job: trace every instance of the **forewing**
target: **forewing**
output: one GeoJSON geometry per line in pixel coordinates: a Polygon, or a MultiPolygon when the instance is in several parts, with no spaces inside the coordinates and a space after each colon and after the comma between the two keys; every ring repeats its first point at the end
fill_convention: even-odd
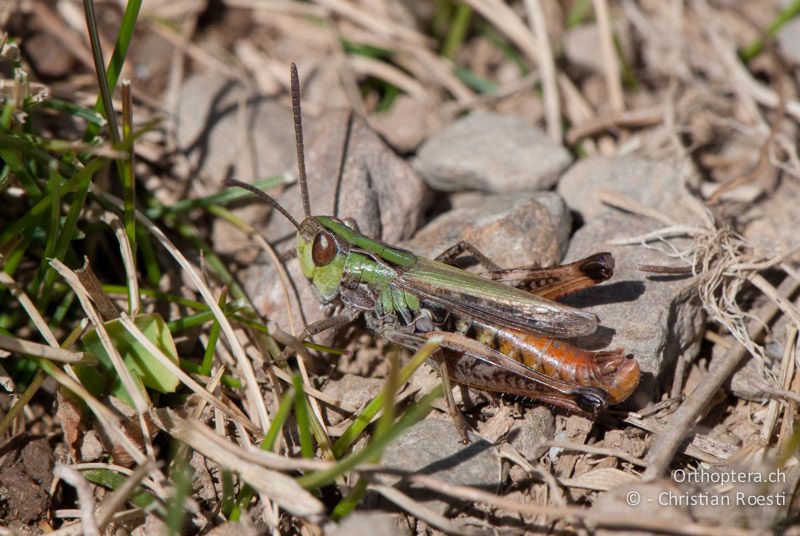
{"type": "Polygon", "coordinates": [[[576,337],[594,333],[598,324],[598,319],[594,314],[569,307],[535,295],[526,291],[502,284],[446,264],[420,257],[414,266],[402,272],[393,283],[400,287],[425,299],[431,300],[450,310],[500,326],[532,331],[545,335],[557,337],[576,337]]]}

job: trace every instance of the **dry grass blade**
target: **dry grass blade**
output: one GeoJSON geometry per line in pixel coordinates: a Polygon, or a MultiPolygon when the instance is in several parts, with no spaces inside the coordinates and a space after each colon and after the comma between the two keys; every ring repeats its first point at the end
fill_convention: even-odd
{"type": "Polygon", "coordinates": [[[295,480],[281,473],[267,469],[242,457],[240,448],[230,444],[222,444],[208,440],[208,432],[204,433],[199,430],[204,427],[200,423],[186,421],[168,410],[156,410],[151,414],[158,425],[168,433],[188,445],[193,449],[223,466],[238,473],[249,485],[275,502],[288,512],[301,517],[316,520],[326,512],[323,504],[300,486],[295,480]]]}
{"type": "Polygon", "coordinates": [[[599,191],[596,196],[599,201],[619,209],[644,216],[669,226],[675,225],[674,220],[660,211],[645,205],[625,196],[619,195],[613,192],[599,191]]]}
{"type": "Polygon", "coordinates": [[[634,485],[640,480],[636,475],[619,469],[608,467],[597,468],[572,478],[563,478],[559,480],[560,485],[570,488],[575,488],[586,489],[596,491],[609,491],[620,487],[634,485]]]}
{"type": "Polygon", "coordinates": [[[59,348],[60,346],[57,339],[29,296],[25,293],[11,276],[5,272],[0,270],[0,283],[10,290],[11,294],[16,298],[41,335],[49,345],[55,348],[59,348]]]}
{"type": "Polygon", "coordinates": [[[525,0],[524,4],[533,30],[538,38],[541,53],[538,59],[543,81],[543,90],[546,112],[546,122],[548,134],[553,140],[560,142],[562,137],[560,101],[559,97],[555,63],[546,24],[545,15],[540,0],[525,0]]]}
{"type": "Polygon", "coordinates": [[[58,348],[0,334],[0,349],[43,358],[66,363],[83,363],[87,364],[96,363],[96,361],[91,354],[58,348]]]}
{"type": "Polygon", "coordinates": [[[100,536],[100,530],[97,522],[95,518],[95,498],[89,484],[78,471],[68,466],[60,465],[55,467],[54,472],[54,478],[62,480],[75,488],[78,494],[78,500],[80,507],[83,534],[87,536],[100,536]]]}
{"type": "MultiPolygon", "coordinates": [[[[800,400],[800,394],[791,393],[788,389],[794,372],[794,359],[797,347],[797,341],[798,329],[795,325],[790,325],[787,330],[786,339],[778,377],[779,385],[784,389],[776,390],[785,393],[790,393],[789,400],[793,400],[792,395],[796,395],[795,401],[800,400]]],[[[786,404],[782,403],[778,400],[773,399],[769,401],[767,413],[762,426],[761,435],[762,444],[768,445],[777,421],[780,407],[786,408],[786,404]]],[[[776,395],[775,390],[768,387],[761,387],[762,391],[771,390],[771,395],[776,395]]]]}
{"type": "Polygon", "coordinates": [[[645,460],[614,449],[597,447],[589,445],[560,441],[550,440],[542,443],[541,446],[551,448],[556,448],[581,452],[597,455],[615,457],[632,464],[642,467],[646,467],[647,463],[645,460]]]}
{"type": "Polygon", "coordinates": [[[454,534],[475,535],[480,533],[454,522],[435,512],[401,492],[396,488],[381,484],[370,484],[369,487],[405,511],[424,521],[429,525],[450,534],[454,534]]]}
{"type": "Polygon", "coordinates": [[[665,112],[662,106],[621,111],[581,121],[570,128],[565,139],[569,145],[573,145],[582,139],[599,133],[603,131],[619,128],[645,127],[660,124],[665,120],[665,112]]]}
{"type": "Polygon", "coordinates": [[[421,46],[427,45],[430,41],[428,37],[419,33],[413,29],[386,19],[373,12],[369,12],[362,6],[357,6],[342,0],[314,0],[320,5],[339,15],[347,18],[377,34],[381,34],[385,37],[398,39],[399,41],[421,46]]]}
{"type": "Polygon", "coordinates": [[[103,530],[111,520],[116,512],[121,508],[140,483],[155,467],[154,462],[149,461],[137,468],[129,477],[125,479],[124,483],[115,490],[111,494],[101,505],[97,520],[99,528],[103,530]]]}
{"type": "Polygon", "coordinates": [[[90,393],[75,379],[76,375],[71,369],[67,368],[71,376],[58,369],[49,370],[48,373],[55,378],[57,382],[73,392],[89,407],[110,437],[125,449],[126,453],[138,464],[144,464],[147,458],[123,431],[123,426],[117,417],[103,404],[90,393]]]}
{"type": "Polygon", "coordinates": [[[107,332],[102,320],[96,311],[87,292],[77,275],[59,260],[53,259],[50,264],[67,282],[75,293],[88,317],[95,329],[99,339],[111,361],[125,388],[132,401],[137,413],[143,413],[147,410],[148,404],[134,380],[129,370],[107,332]]]}
{"type": "Polygon", "coordinates": [[[599,31],[600,48],[604,66],[606,83],[609,101],[609,105],[612,111],[621,111],[625,107],[621,82],[619,63],[614,46],[614,38],[611,26],[608,4],[607,0],[593,0],[593,3],[599,31]]]}
{"type": "Polygon", "coordinates": [[[398,87],[419,101],[425,102],[430,100],[428,92],[417,80],[409,76],[400,70],[384,62],[363,56],[353,56],[349,58],[350,64],[355,72],[360,74],[369,76],[386,81],[398,87]]]}
{"type": "Polygon", "coordinates": [[[536,39],[517,14],[505,3],[499,0],[464,0],[474,9],[491,22],[515,44],[533,63],[538,64],[542,61],[542,52],[536,39]]]}
{"type": "Polygon", "coordinates": [[[676,525],[669,519],[658,519],[636,518],[629,515],[607,514],[581,507],[541,505],[527,503],[507,498],[467,486],[450,484],[429,476],[417,474],[407,477],[407,481],[445,495],[455,497],[470,502],[478,502],[527,515],[542,516],[552,519],[574,516],[600,526],[654,531],[670,534],[693,535],[753,535],[751,531],[729,526],[718,527],[692,523],[676,525]]]}
{"type": "Polygon", "coordinates": [[[125,269],[128,292],[128,308],[130,316],[136,316],[140,309],[139,291],[138,280],[134,256],[124,225],[120,218],[111,212],[104,212],[100,218],[112,228],[118,241],[121,255],[125,269]]]}
{"type": "MultiPolygon", "coordinates": [[[[65,367],[69,375],[56,367],[52,367],[47,372],[56,379],[56,381],[78,395],[94,414],[110,437],[114,438],[137,463],[143,463],[147,460],[144,455],[126,434],[122,432],[122,427],[116,416],[111,412],[92,395],[77,381],[77,377],[68,363],[65,367]]],[[[0,271],[0,283],[6,285],[18,300],[35,325],[39,329],[42,336],[54,349],[58,349],[59,345],[57,339],[28,296],[6,272],[0,271]]]]}

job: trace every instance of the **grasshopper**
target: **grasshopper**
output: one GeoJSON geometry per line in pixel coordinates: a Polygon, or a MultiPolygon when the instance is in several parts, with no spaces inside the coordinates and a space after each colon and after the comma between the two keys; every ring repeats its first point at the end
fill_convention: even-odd
{"type": "Polygon", "coordinates": [[[225,184],[245,188],[280,211],[296,229],[296,249],[303,275],[309,280],[321,304],[341,304],[343,313],[310,325],[300,334],[300,339],[363,317],[372,332],[412,350],[420,348],[430,337],[437,336],[443,341],[434,358],[442,375],[448,406],[464,439],[467,432],[453,399],[449,381],[483,390],[517,395],[592,416],[607,406],[625,401],[639,383],[639,366],[633,357],[622,350],[588,352],[560,339],[592,334],[600,323],[595,315],[553,301],[611,278],[615,262],[610,253],[599,253],[572,263],[551,268],[502,270],[471,245],[463,241],[432,260],[361,234],[354,222],[330,216],[312,216],[306,179],[298,76],[294,63],[291,67],[291,88],[298,163],[298,175],[305,217],[300,223],[270,196],[246,183],[230,180],[225,184]],[[485,277],[456,267],[451,263],[466,250],[488,269],[485,277]],[[514,280],[525,289],[502,283],[514,280]]]}

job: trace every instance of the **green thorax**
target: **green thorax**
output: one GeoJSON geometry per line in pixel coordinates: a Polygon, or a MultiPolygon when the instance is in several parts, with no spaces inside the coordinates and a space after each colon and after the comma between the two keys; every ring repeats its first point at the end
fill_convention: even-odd
{"type": "Polygon", "coordinates": [[[338,240],[349,243],[351,248],[361,249],[373,254],[392,266],[396,266],[403,269],[407,269],[413,267],[416,262],[416,255],[410,252],[390,245],[378,240],[363,235],[357,231],[347,226],[340,220],[336,218],[327,216],[318,216],[313,218],[334,234],[338,240]]]}
{"type": "Polygon", "coordinates": [[[297,234],[297,252],[302,272],[311,282],[320,300],[324,303],[329,303],[338,297],[343,278],[347,276],[349,280],[368,285],[374,295],[380,297],[380,301],[385,307],[397,301],[416,302],[414,296],[394,296],[398,290],[389,291],[390,283],[397,277],[398,273],[414,266],[417,257],[412,253],[389,245],[361,234],[336,218],[327,216],[310,217],[303,221],[297,234]],[[332,239],[336,245],[336,254],[323,262],[314,258],[314,242],[320,240],[321,234],[325,235],[325,240],[332,239]]]}

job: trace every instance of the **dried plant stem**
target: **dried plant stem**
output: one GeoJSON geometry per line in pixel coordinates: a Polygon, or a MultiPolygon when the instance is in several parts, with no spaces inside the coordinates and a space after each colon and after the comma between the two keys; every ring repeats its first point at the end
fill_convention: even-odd
{"type": "Polygon", "coordinates": [[[78,471],[71,467],[63,465],[57,465],[54,470],[54,477],[68,483],[76,489],[78,496],[78,500],[80,507],[82,528],[84,536],[100,536],[100,531],[95,516],[95,509],[96,505],[93,492],[88,482],[78,471]]]}
{"type": "Polygon", "coordinates": [[[608,93],[610,109],[616,112],[624,110],[624,101],[622,87],[620,77],[620,71],[613,40],[613,31],[611,27],[609,11],[607,0],[593,0],[593,3],[599,31],[600,47],[604,66],[606,85],[608,93]]]}
{"type": "MultiPolygon", "coordinates": [[[[671,462],[685,436],[690,432],[696,419],[721,385],[733,372],[749,351],[743,346],[735,345],[726,352],[715,367],[710,370],[704,380],[688,397],[675,413],[668,427],[654,439],[654,446],[646,458],[650,465],[644,473],[645,480],[654,480],[661,477],[671,462]]],[[[768,301],[755,315],[760,321],[750,323],[747,333],[750,339],[758,338],[763,332],[767,323],[778,313],[780,307],[773,301],[768,301]]],[[[800,283],[787,277],[776,290],[781,297],[792,296],[800,287],[800,283]]]]}
{"type": "Polygon", "coordinates": [[[568,144],[573,145],[583,138],[597,134],[604,131],[620,128],[644,127],[656,125],[662,123],[665,118],[665,112],[663,106],[620,111],[592,118],[576,124],[568,131],[566,139],[568,144]]]}
{"type": "Polygon", "coordinates": [[[560,142],[562,135],[560,101],[559,97],[555,63],[546,25],[545,15],[539,0],[525,0],[524,4],[531,23],[531,28],[534,32],[538,40],[541,53],[538,58],[543,84],[543,91],[546,113],[546,123],[548,135],[554,140],[560,142]]]}
{"type": "Polygon", "coordinates": [[[520,18],[506,3],[499,0],[465,0],[470,6],[493,24],[515,44],[525,55],[531,61],[538,64],[542,55],[539,43],[520,18]]]}
{"type": "MultiPolygon", "coordinates": [[[[798,329],[795,325],[790,325],[787,329],[786,339],[783,356],[780,365],[779,382],[781,387],[785,390],[791,381],[794,370],[794,359],[796,348],[798,329]]],[[[767,445],[771,437],[775,427],[781,407],[789,409],[785,403],[775,399],[771,399],[768,405],[767,415],[763,423],[761,433],[761,441],[763,445],[767,445]]]]}
{"type": "Polygon", "coordinates": [[[407,477],[408,481],[447,496],[459,498],[471,502],[478,502],[532,516],[546,516],[551,519],[574,516],[600,526],[646,530],[669,534],[702,535],[749,535],[753,532],[730,526],[711,526],[692,523],[684,523],[677,525],[671,519],[658,519],[632,516],[628,513],[624,514],[607,514],[592,509],[570,506],[537,505],[507,498],[471,487],[447,483],[427,475],[415,474],[407,477]]]}
{"type": "Polygon", "coordinates": [[[43,358],[66,363],[90,363],[95,362],[94,356],[86,353],[63,349],[26,340],[7,336],[0,334],[0,349],[23,354],[41,357],[43,358]]]}
{"type": "Polygon", "coordinates": [[[550,440],[541,443],[540,446],[544,447],[561,449],[588,453],[589,454],[614,457],[640,467],[646,467],[648,464],[646,460],[633,456],[619,450],[606,448],[596,447],[595,446],[562,441],[550,440]]]}

